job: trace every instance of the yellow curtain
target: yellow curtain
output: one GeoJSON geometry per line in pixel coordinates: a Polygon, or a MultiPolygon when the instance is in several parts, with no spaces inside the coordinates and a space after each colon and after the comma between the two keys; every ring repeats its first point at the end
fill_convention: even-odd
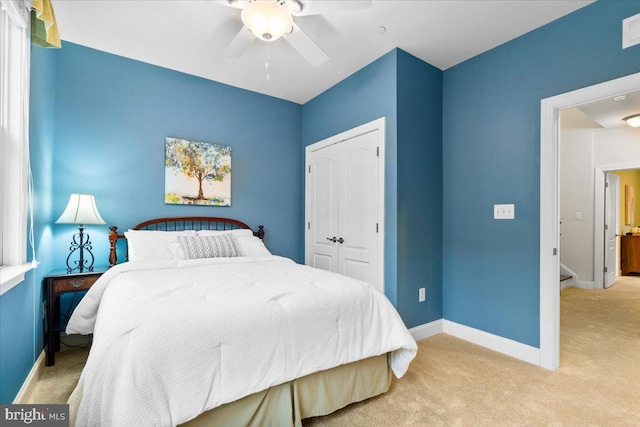
{"type": "Polygon", "coordinates": [[[53,8],[50,0],[33,0],[32,4],[31,19],[31,34],[32,42],[40,46],[47,48],[61,48],[61,42],[53,8]]]}

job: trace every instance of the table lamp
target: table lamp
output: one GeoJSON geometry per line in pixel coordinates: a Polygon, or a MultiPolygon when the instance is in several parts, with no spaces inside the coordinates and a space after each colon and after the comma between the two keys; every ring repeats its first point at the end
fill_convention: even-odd
{"type": "Polygon", "coordinates": [[[84,233],[84,225],[89,224],[106,224],[97,209],[93,195],[85,194],[71,194],[69,201],[64,211],[55,223],[60,224],[79,224],[79,233],[74,235],[70,247],[70,253],[67,258],[66,262],[67,266],[67,272],[71,272],[77,270],[80,272],[87,271],[93,271],[94,257],[91,251],[91,243],[89,239],[89,235],[84,233]],[[79,260],[71,261],[71,256],[79,249],[79,260]],[[88,253],[89,259],[85,259],[85,251],[88,253]]]}

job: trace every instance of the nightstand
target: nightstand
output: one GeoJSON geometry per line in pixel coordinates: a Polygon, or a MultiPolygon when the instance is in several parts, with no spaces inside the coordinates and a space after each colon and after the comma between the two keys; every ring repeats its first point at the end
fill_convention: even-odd
{"type": "Polygon", "coordinates": [[[44,333],[44,343],[46,350],[46,366],[51,366],[55,364],[55,352],[60,350],[60,333],[63,329],[60,324],[60,302],[59,297],[63,294],[88,290],[105,271],[108,267],[99,267],[92,270],[94,271],[76,272],[69,273],[65,270],[53,271],[43,278],[44,293],[46,296],[46,303],[44,333]]]}

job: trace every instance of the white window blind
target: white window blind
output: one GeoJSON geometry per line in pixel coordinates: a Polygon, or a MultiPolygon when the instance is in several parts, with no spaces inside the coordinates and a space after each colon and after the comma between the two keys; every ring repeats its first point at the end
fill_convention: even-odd
{"type": "Polygon", "coordinates": [[[29,26],[30,0],[0,0],[0,168],[0,295],[22,280],[25,271],[33,266],[26,263],[27,255],[27,235],[30,173],[29,168],[29,144],[28,140],[29,118],[30,35],[29,26]]]}

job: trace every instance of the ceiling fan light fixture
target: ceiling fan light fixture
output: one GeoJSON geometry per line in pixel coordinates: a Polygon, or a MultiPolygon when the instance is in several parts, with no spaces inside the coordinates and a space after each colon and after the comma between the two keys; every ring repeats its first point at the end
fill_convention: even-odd
{"type": "Polygon", "coordinates": [[[635,114],[624,118],[623,120],[626,121],[629,126],[636,127],[636,128],[640,127],[640,114],[635,114]]]}
{"type": "Polygon", "coordinates": [[[264,41],[275,41],[284,34],[290,32],[293,24],[293,20],[291,14],[282,1],[278,0],[252,0],[242,9],[241,18],[243,22],[251,31],[256,37],[264,41]]]}

